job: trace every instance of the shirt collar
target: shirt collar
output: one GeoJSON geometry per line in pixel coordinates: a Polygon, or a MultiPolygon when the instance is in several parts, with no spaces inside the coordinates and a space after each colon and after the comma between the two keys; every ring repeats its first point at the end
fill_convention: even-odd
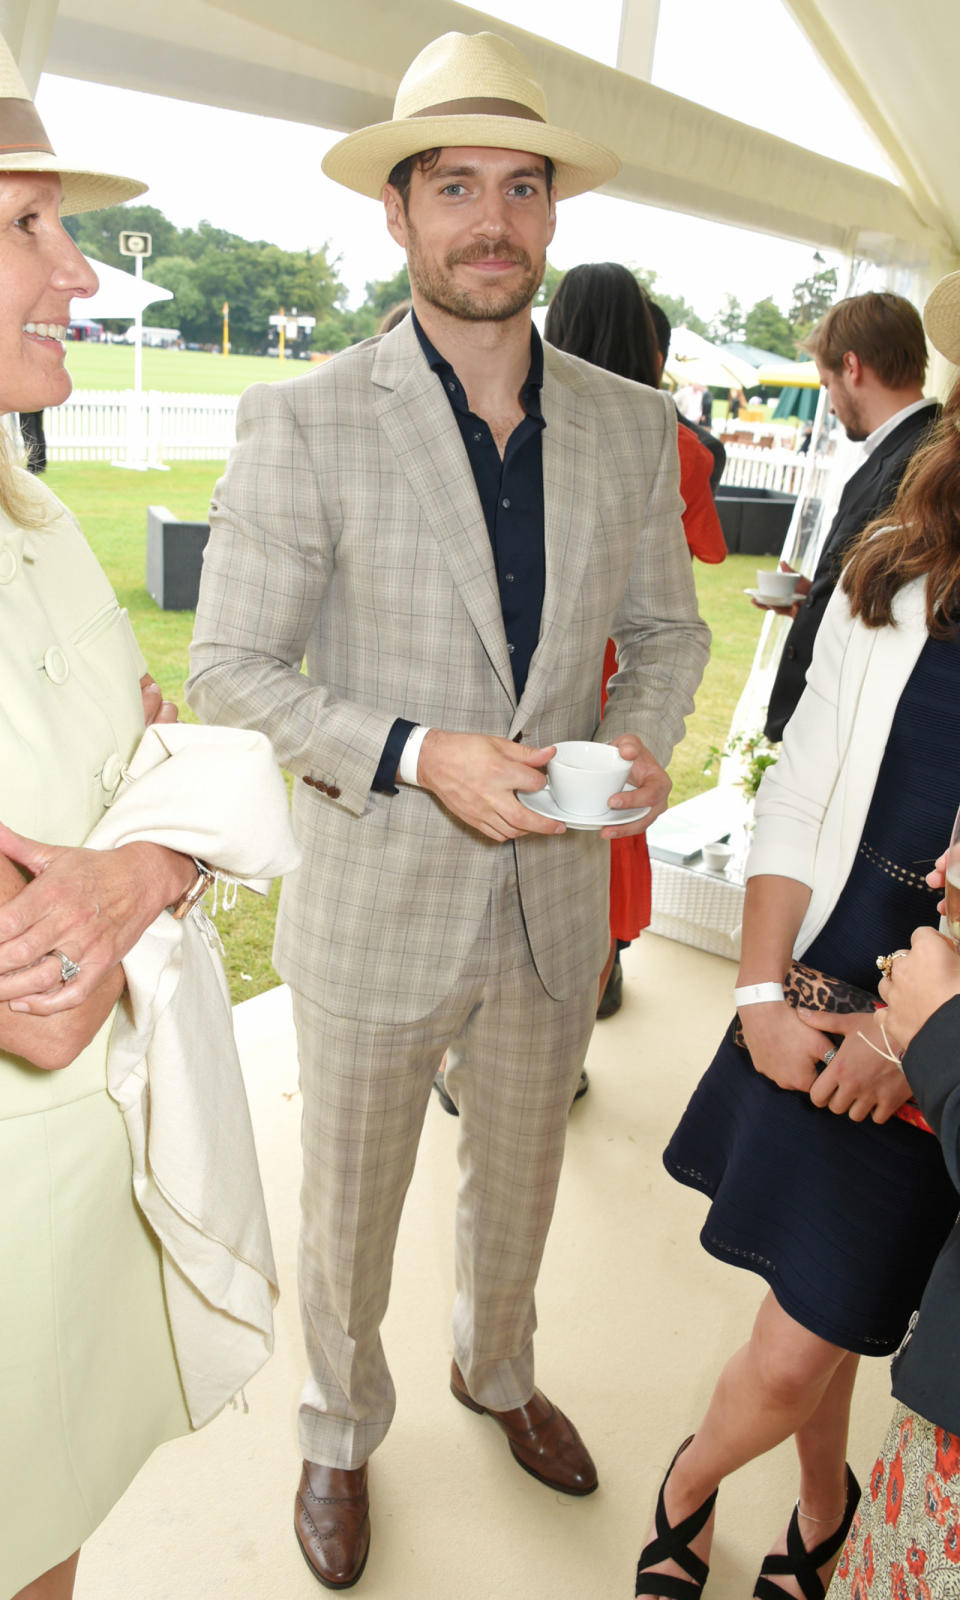
{"type": "Polygon", "coordinates": [[[862,450],[865,458],[870,457],[882,441],[905,419],[924,408],[933,406],[935,402],[929,399],[924,398],[901,409],[883,423],[862,441],[862,450]]]}
{"type": "MultiPolygon", "coordinates": [[[[541,416],[540,391],[543,385],[544,365],[543,346],[536,326],[531,323],[531,354],[530,367],[520,395],[521,401],[528,415],[541,416]]],[[[411,319],[419,342],[429,366],[445,384],[456,381],[458,395],[462,396],[465,404],[465,391],[451,363],[437,351],[420,324],[415,312],[411,310],[411,319]]]]}

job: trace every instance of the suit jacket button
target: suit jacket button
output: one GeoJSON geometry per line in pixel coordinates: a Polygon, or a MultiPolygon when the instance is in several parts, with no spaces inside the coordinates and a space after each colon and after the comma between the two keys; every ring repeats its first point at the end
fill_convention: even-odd
{"type": "Polygon", "coordinates": [[[302,780],[304,784],[311,787],[315,786],[315,780],[309,775],[303,775],[302,780]]]}
{"type": "Polygon", "coordinates": [[[340,797],[341,791],[338,786],[332,785],[327,788],[327,793],[330,798],[336,799],[340,797]]]}
{"type": "Polygon", "coordinates": [[[315,780],[315,786],[321,793],[327,793],[327,787],[324,781],[320,780],[315,780]]]}

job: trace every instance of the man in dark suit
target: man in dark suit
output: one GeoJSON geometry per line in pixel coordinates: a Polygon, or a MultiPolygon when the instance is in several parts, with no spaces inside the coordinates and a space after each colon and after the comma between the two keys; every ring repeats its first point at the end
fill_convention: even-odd
{"type": "Polygon", "coordinates": [[[910,459],[938,414],[937,402],[922,397],[927,355],[921,319],[909,301],[890,292],[858,295],[837,303],[816,327],[804,346],[816,363],[833,410],[851,440],[863,443],[865,459],[846,484],[812,579],[800,579],[798,601],[784,613],[793,617],[770,696],[765,734],[770,741],[778,741],[802,693],[819,625],[841,571],[844,555],[856,536],[891,504],[910,459]]]}

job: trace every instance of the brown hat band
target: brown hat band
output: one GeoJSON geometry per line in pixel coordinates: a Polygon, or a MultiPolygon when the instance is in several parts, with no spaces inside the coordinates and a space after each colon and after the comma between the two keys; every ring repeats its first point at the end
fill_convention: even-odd
{"type": "Polygon", "coordinates": [[[53,155],[53,150],[43,125],[31,101],[17,98],[0,98],[0,159],[5,154],[25,153],[37,151],[53,155]]]}
{"type": "Polygon", "coordinates": [[[545,123],[545,118],[521,103],[503,99],[477,97],[450,101],[429,106],[410,114],[414,117],[474,115],[505,116],[545,123]]]}

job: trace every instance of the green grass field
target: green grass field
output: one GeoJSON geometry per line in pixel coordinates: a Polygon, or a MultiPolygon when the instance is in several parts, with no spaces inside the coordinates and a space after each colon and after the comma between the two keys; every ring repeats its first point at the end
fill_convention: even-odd
{"type": "MultiPolygon", "coordinates": [[[[45,480],[74,512],[128,611],[145,656],[166,697],[177,701],[188,718],[182,694],[193,622],[193,612],[163,612],[155,604],[145,589],[146,506],[160,502],[185,519],[202,520],[223,462],[176,462],[164,473],[122,471],[101,463],[52,465],[45,480]]],[[[746,602],[742,590],[755,577],[756,557],[731,555],[720,567],[693,564],[701,610],[713,632],[713,651],[685,737],[671,764],[674,803],[710,787],[715,780],[702,772],[712,746],[724,744],[732,713],[747,676],[762,622],[762,614],[746,602]]],[[[239,897],[236,910],[219,920],[227,952],[227,969],[234,1000],[248,998],[274,985],[277,980],[269,960],[278,888],[274,887],[266,903],[246,892],[239,897]]]]}
{"type": "MultiPolygon", "coordinates": [[[[307,371],[309,365],[306,361],[235,355],[225,357],[219,354],[182,350],[143,350],[143,388],[178,393],[238,394],[255,382],[269,382],[307,371]]],[[[122,390],[132,388],[134,383],[134,351],[132,346],[79,342],[68,343],[66,361],[76,390],[122,390]]]]}

